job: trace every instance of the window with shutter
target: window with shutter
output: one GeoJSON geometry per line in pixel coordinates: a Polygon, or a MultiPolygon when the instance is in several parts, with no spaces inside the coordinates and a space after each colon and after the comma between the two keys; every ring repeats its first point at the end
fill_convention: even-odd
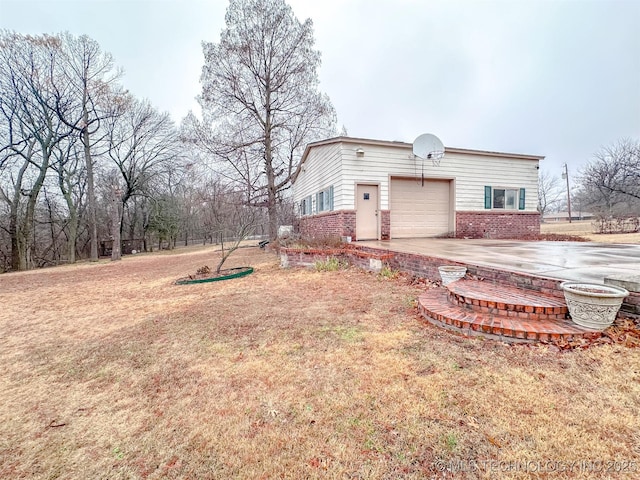
{"type": "Polygon", "coordinates": [[[317,212],[329,211],[333,210],[333,186],[331,186],[316,194],[316,198],[317,212]]]}
{"type": "Polygon", "coordinates": [[[525,210],[525,188],[506,188],[485,186],[484,195],[484,209],[518,210],[525,210]]]}
{"type": "Polygon", "coordinates": [[[485,195],[484,201],[485,209],[491,209],[492,207],[492,190],[491,186],[486,186],[484,187],[485,195]]]}

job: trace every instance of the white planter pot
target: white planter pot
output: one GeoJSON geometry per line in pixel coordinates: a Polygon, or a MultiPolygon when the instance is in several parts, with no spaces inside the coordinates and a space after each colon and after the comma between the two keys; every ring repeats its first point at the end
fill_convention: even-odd
{"type": "Polygon", "coordinates": [[[465,276],[467,271],[466,267],[458,266],[440,266],[438,268],[443,285],[445,286],[458,280],[465,276]]]}
{"type": "Polygon", "coordinates": [[[624,298],[630,294],[625,288],[610,285],[583,283],[577,282],[565,282],[560,285],[564,293],[567,306],[573,322],[581,326],[592,329],[602,330],[613,324],[624,298]]]}

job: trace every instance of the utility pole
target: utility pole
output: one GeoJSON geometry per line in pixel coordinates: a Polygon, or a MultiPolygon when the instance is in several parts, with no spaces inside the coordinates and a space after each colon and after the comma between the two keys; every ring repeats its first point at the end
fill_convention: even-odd
{"type": "Polygon", "coordinates": [[[562,179],[566,179],[567,193],[567,205],[568,209],[569,223],[572,223],[571,208],[570,191],[569,180],[568,167],[566,163],[565,163],[563,167],[564,169],[562,175],[562,179]]]}

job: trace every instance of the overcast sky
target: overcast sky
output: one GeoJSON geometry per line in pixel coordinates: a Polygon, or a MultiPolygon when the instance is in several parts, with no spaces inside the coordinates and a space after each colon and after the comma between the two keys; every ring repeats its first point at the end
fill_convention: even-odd
{"type": "MultiPolygon", "coordinates": [[[[437,134],[446,146],[545,155],[542,169],[559,176],[565,161],[573,174],[598,149],[623,137],[640,138],[640,0],[563,1],[521,0],[501,1],[449,0],[289,0],[300,21],[310,17],[314,21],[316,46],[322,53],[321,90],[329,95],[337,111],[339,125],[347,128],[349,136],[410,142],[422,132],[437,134]]],[[[0,0],[0,27],[30,34],[68,31],[77,35],[85,33],[99,42],[125,71],[123,85],[137,96],[149,98],[159,109],[169,111],[178,124],[190,109],[200,110],[194,97],[200,93],[199,79],[203,61],[201,40],[218,42],[228,1],[224,0],[46,0],[0,0]]]]}

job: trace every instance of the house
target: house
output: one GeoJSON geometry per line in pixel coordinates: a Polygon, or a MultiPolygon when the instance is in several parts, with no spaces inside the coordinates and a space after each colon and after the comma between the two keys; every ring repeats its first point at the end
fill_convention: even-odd
{"type": "MultiPolygon", "coordinates": [[[[543,217],[542,221],[546,223],[555,222],[569,222],[569,215],[567,211],[562,211],[560,212],[555,212],[545,213],[543,217]]],[[[571,219],[574,220],[591,220],[595,218],[594,214],[586,212],[582,212],[572,212],[571,219]]]]}
{"type": "Polygon", "coordinates": [[[293,199],[298,209],[300,233],[306,236],[325,237],[334,236],[349,237],[353,240],[366,240],[447,236],[482,238],[518,238],[540,234],[540,218],[537,208],[538,168],[543,156],[503,153],[445,147],[445,155],[439,162],[415,157],[411,143],[345,137],[337,137],[309,144],[303,154],[300,171],[293,181],[293,199]]]}

